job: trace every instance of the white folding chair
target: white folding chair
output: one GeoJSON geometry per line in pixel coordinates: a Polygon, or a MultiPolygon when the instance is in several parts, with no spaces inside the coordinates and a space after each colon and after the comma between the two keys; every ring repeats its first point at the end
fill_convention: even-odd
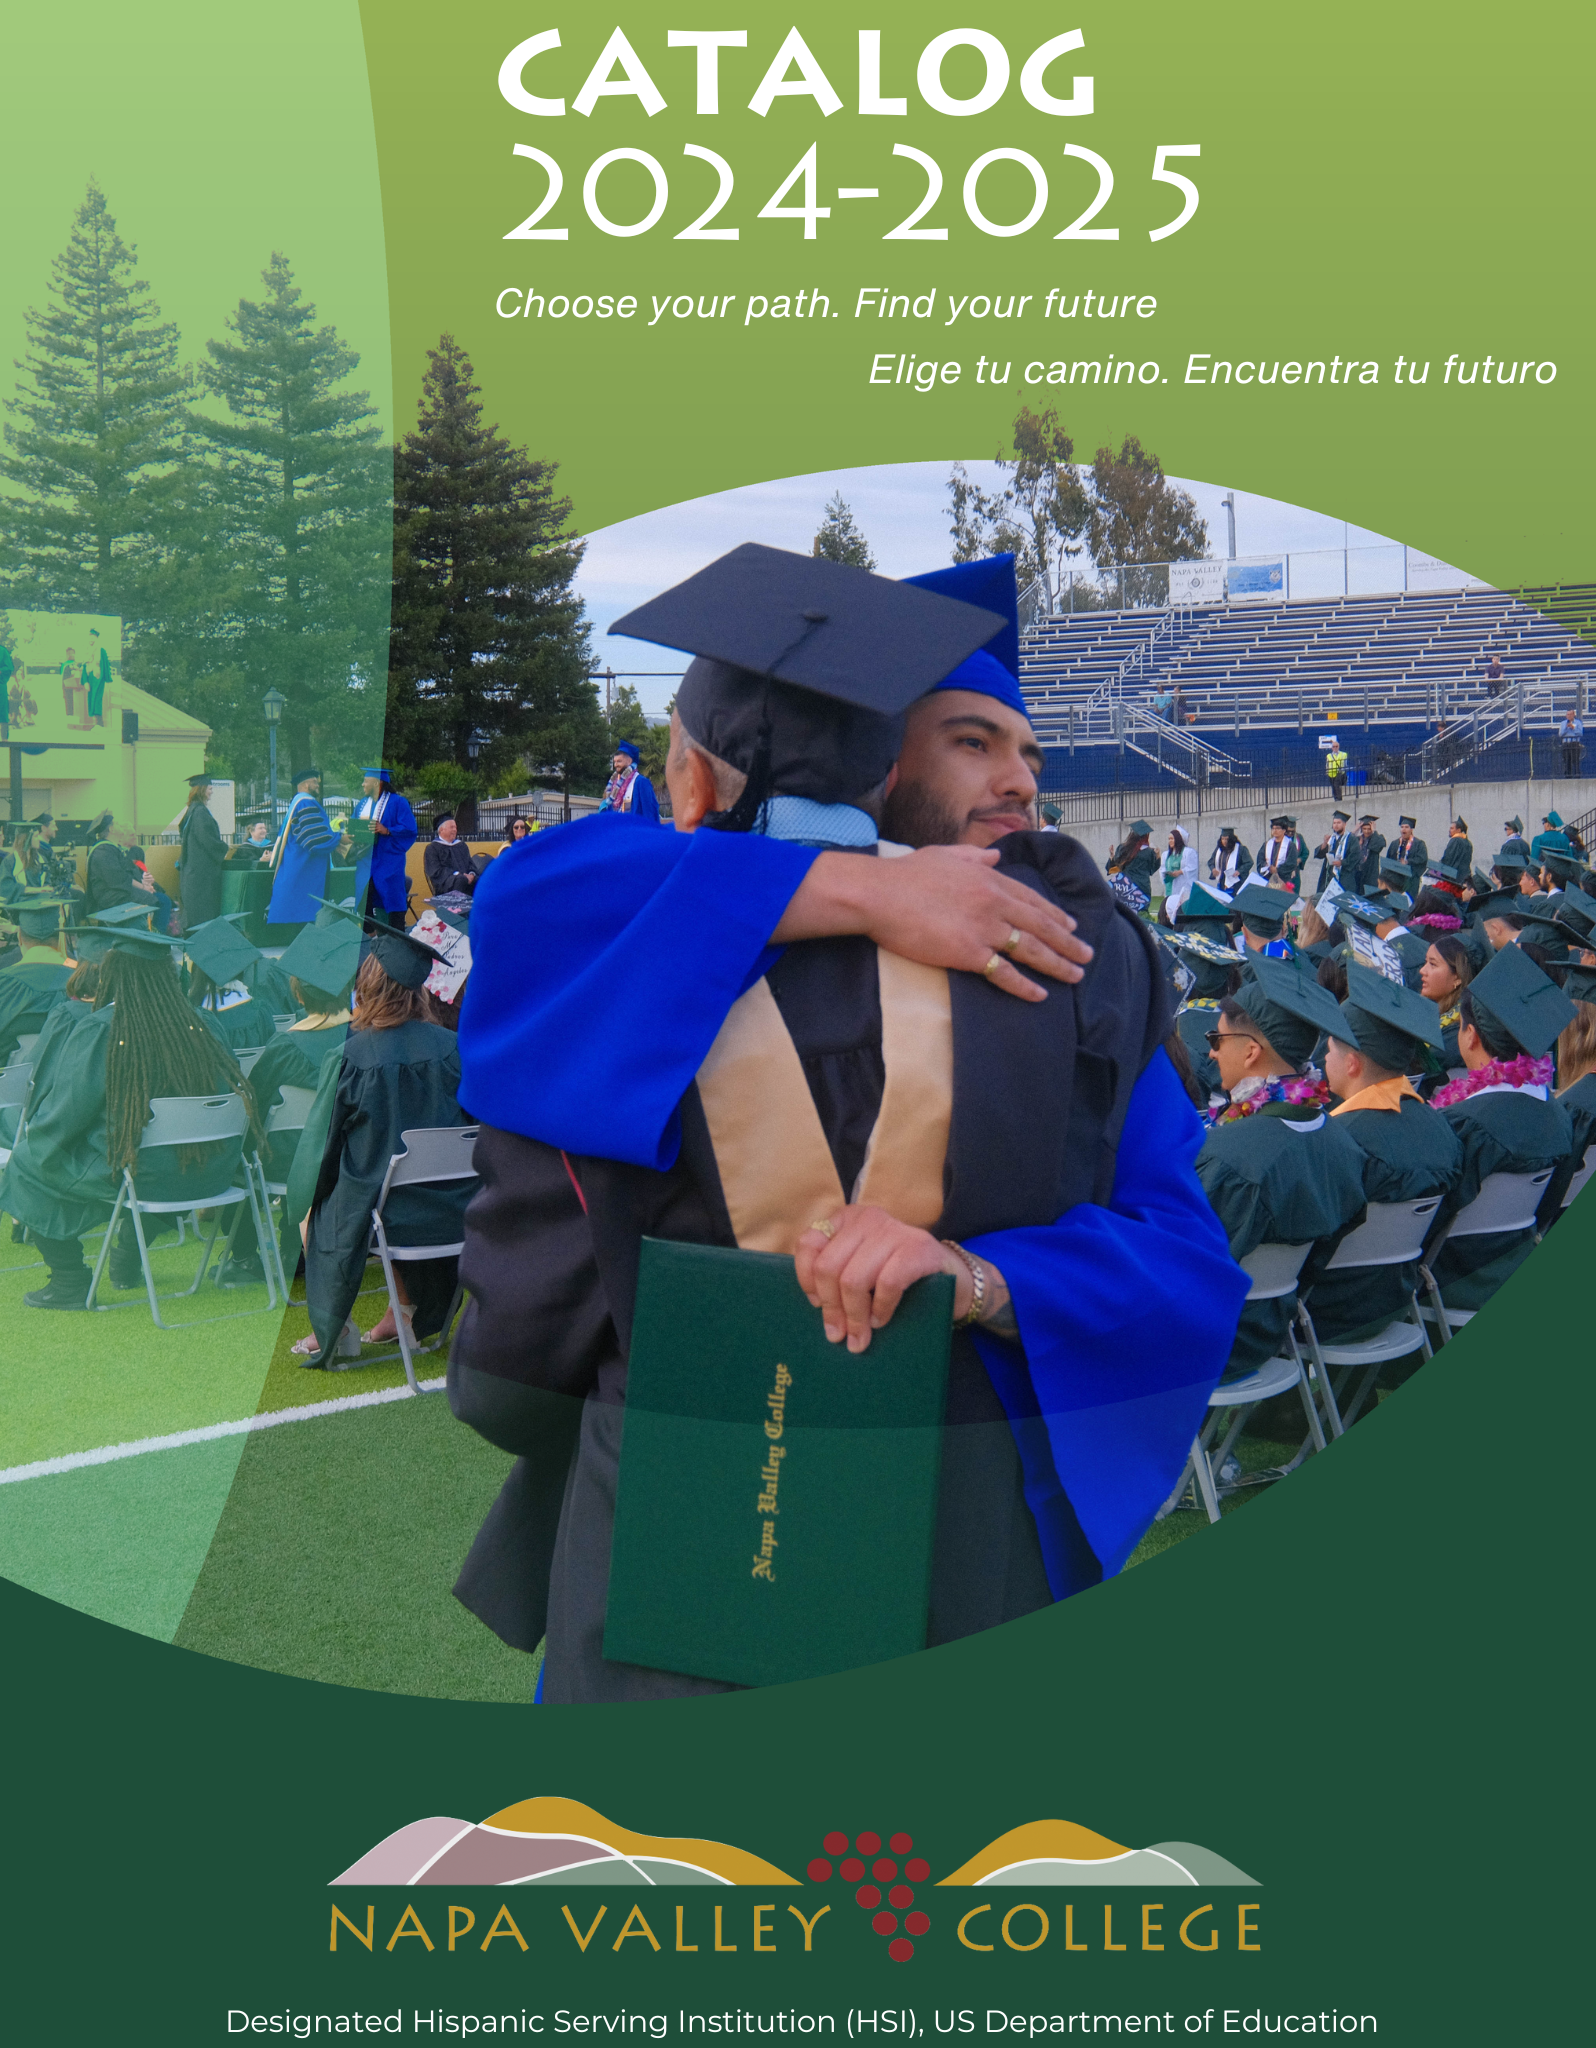
{"type": "Polygon", "coordinates": [[[21,1034],[16,1041],[12,1063],[31,1062],[32,1054],[41,1033],[21,1034]]]}
{"type": "MultiPolygon", "coordinates": [[[[1312,1289],[1299,1306],[1299,1314],[1321,1382],[1337,1405],[1354,1371],[1364,1368],[1350,1404],[1339,1413],[1337,1435],[1357,1417],[1383,1364],[1421,1348],[1426,1360],[1433,1355],[1415,1293],[1409,1292],[1409,1315],[1395,1320],[1366,1340],[1322,1342],[1312,1319],[1312,1289]],[[1342,1369],[1333,1387],[1329,1370],[1332,1366],[1342,1369]]],[[[1444,1197],[1437,1195],[1406,1202],[1369,1204],[1364,1221],[1343,1238],[1323,1271],[1327,1274],[1418,1263],[1432,1303],[1440,1299],[1428,1267],[1422,1264],[1425,1242],[1444,1197]]]]}
{"type": "MultiPolygon", "coordinates": [[[[268,1113],[265,1125],[266,1137],[303,1132],[316,1096],[314,1089],[284,1083],[280,1088],[280,1100],[268,1113]]],[[[270,1222],[272,1200],[285,1198],[287,1182],[267,1180],[263,1159],[257,1154],[249,1163],[253,1171],[261,1206],[270,1222]]],[[[262,1258],[274,1260],[277,1282],[285,1302],[289,1299],[290,1287],[278,1237],[274,1230],[270,1235],[270,1249],[262,1242],[262,1258]]]]}
{"type": "Polygon", "coordinates": [[[242,1074],[247,1078],[262,1055],[264,1047],[233,1047],[233,1056],[240,1068],[242,1074]]]}
{"type": "Polygon", "coordinates": [[[1586,1148],[1582,1164],[1571,1178],[1560,1205],[1560,1211],[1566,1210],[1583,1190],[1596,1172],[1596,1142],[1586,1148]]]}
{"type": "MultiPolygon", "coordinates": [[[[33,1070],[31,1064],[15,1062],[0,1071],[0,1110],[15,1107],[20,1111],[25,1107],[33,1070]]],[[[11,1149],[0,1140],[0,1169],[9,1162],[11,1149]]],[[[18,1133],[20,1137],[21,1124],[19,1116],[18,1133]]]]}
{"type": "MultiPolygon", "coordinates": [[[[190,1286],[158,1295],[141,1219],[146,1215],[194,1214],[197,1237],[199,1207],[218,1211],[247,1204],[262,1243],[268,1311],[278,1306],[271,1263],[263,1251],[270,1218],[260,1212],[251,1168],[241,1165],[243,1184],[195,1198],[160,1200],[140,1198],[133,1173],[126,1169],[94,1269],[84,1306],[96,1309],[96,1293],[125,1210],[132,1218],[151,1315],[156,1327],[170,1329],[160,1314],[160,1300],[194,1296],[205,1277],[221,1221],[219,1213],[203,1243],[201,1262],[190,1286]]],[[[150,1118],[141,1137],[140,1152],[240,1140],[248,1128],[248,1111],[241,1097],[231,1093],[216,1096],[152,1099],[150,1118]]],[[[262,1311],[246,1309],[227,1316],[196,1319],[209,1322],[262,1311]]],[[[131,1302],[107,1306],[133,1306],[131,1302]]]]}
{"type": "MultiPolygon", "coordinates": [[[[1435,1245],[1430,1262],[1433,1267],[1444,1244],[1455,1238],[1528,1232],[1536,1229],[1538,1204],[1556,1169],[1550,1166],[1533,1173],[1500,1172],[1487,1176],[1474,1200],[1457,1213],[1435,1245]]],[[[1420,1308],[1424,1320],[1437,1326],[1444,1342],[1458,1329],[1472,1319],[1477,1310],[1447,1306],[1440,1288],[1435,1290],[1432,1305],[1420,1308]]]]}
{"type": "MultiPolygon", "coordinates": [[[[390,1195],[396,1188],[458,1181],[477,1177],[472,1157],[480,1126],[468,1125],[401,1131],[402,1151],[392,1156],[372,1216],[371,1248],[381,1261],[405,1373],[413,1394],[421,1393],[413,1363],[416,1353],[396,1286],[394,1263],[460,1256],[465,1242],[397,1246],[388,1240],[383,1211],[390,1195]]],[[[438,1341],[445,1341],[460,1298],[457,1286],[438,1341]]]]}
{"type": "MultiPolygon", "coordinates": [[[[1264,1400],[1297,1386],[1316,1451],[1326,1449],[1326,1438],[1295,1333],[1288,1324],[1285,1338],[1291,1355],[1272,1358],[1244,1378],[1219,1384],[1209,1397],[1209,1411],[1177,1484],[1158,1512],[1157,1520],[1171,1512],[1192,1487],[1212,1524],[1220,1519],[1220,1497],[1237,1489],[1220,1481],[1225,1462],[1250,1413],[1264,1400]],[[1214,1440],[1227,1416],[1231,1419],[1222,1442],[1215,1451],[1214,1440]]],[[[1264,1244],[1238,1262],[1252,1280],[1247,1302],[1280,1299],[1296,1292],[1300,1271],[1314,1247],[1312,1242],[1294,1245],[1264,1244]]]]}

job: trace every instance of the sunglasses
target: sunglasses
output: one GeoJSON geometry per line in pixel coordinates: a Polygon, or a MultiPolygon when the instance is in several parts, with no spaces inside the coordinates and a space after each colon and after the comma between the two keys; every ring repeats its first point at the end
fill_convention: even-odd
{"type": "Polygon", "coordinates": [[[1251,1034],[1232,1032],[1223,1032],[1216,1028],[1206,1032],[1204,1036],[1211,1051],[1217,1053],[1223,1043],[1245,1042],[1262,1043],[1251,1034]]]}

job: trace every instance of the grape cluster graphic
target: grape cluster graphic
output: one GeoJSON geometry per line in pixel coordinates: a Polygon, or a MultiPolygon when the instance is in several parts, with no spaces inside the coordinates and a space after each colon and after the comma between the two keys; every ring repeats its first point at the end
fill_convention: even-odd
{"type": "Polygon", "coordinates": [[[895,1961],[908,1961],[914,1954],[914,1939],[928,1933],[930,1922],[926,1912],[914,1909],[914,1885],[928,1881],[931,1867],[923,1858],[912,1856],[913,1841],[909,1833],[892,1833],[885,1847],[892,1853],[884,1855],[881,1835],[863,1831],[852,1840],[842,1831],[832,1831],[823,1838],[824,1854],[811,1860],[806,1869],[810,1882],[827,1883],[835,1876],[854,1887],[857,1906],[872,1914],[871,1925],[876,1934],[888,1939],[888,1955],[895,1961]]]}

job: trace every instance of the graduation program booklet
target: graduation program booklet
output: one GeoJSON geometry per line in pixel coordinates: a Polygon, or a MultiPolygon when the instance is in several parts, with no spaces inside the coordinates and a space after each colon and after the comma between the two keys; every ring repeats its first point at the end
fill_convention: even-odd
{"type": "Polygon", "coordinates": [[[605,1630],[605,1655],[620,1661],[754,1685],[819,1675],[924,1647],[953,1286],[944,1276],[918,1284],[860,1357],[828,1342],[785,1257],[644,1239],[633,1328],[605,1630]]]}
{"type": "MultiPolygon", "coordinates": [[[[296,789],[317,782],[333,837],[379,761],[419,817],[410,882],[442,817],[484,861],[579,845],[626,741],[662,802],[679,655],[608,630],[629,610],[748,540],[905,577],[1012,553],[1040,797],[1100,864],[1147,828],[1152,912],[1230,826],[1255,866],[1276,817],[1296,821],[1311,895],[1337,810],[1393,849],[1409,817],[1432,865],[1463,836],[1482,871],[1506,841],[1591,843],[1590,677],[1596,664],[1588,8],[1126,4],[565,6],[558,0],[56,0],[0,24],[6,204],[0,215],[0,809],[21,885],[45,864],[141,901],[168,932],[201,899],[171,830],[204,773],[220,831],[275,842],[296,789]]],[[[1393,1367],[1355,1426],[1304,1458],[1294,1392],[1237,1437],[1214,1525],[1180,1474],[1190,1439],[1156,1430],[1193,1348],[1158,1174],[1182,1149],[1130,1121],[1118,1171],[1148,1179],[1053,1245],[1062,1280],[1028,1327],[1047,1414],[990,1346],[1013,1416],[1013,1495],[1062,1543],[1061,1487],[1100,1526],[1133,1474],[1151,1508],[1104,1582],[936,1650],[854,1649],[851,1599],[809,1633],[841,1667],[821,1677],[625,1706],[535,1704],[541,1589],[521,1578],[501,1637],[451,1591],[484,1526],[502,1559],[555,1549],[581,1401],[550,1392],[535,1424],[456,1421],[434,1352],[413,1395],[390,1345],[307,1370],[302,1282],[285,1309],[241,1228],[221,1284],[188,1295],[206,1235],[162,1217],[108,1255],[95,1318],[71,1299],[102,1250],[102,1130],[128,1135],[188,1028],[148,984],[149,1058],[83,1068],[93,983],[0,1045],[0,1626],[9,1824],[0,2019],[17,2042],[197,2047],[237,2039],[845,2040],[1352,2037],[1385,2048],[1561,2041],[1585,2026],[1590,1190],[1432,1361],[1393,1367]],[[27,1068],[83,1075],[84,1099],[29,1113],[56,1153],[13,1131],[27,1068]]],[[[735,1509],[749,1595],[787,1596],[788,1514],[760,1515],[758,1462],[725,1481],[644,1475],[664,1516],[735,1509]],[[772,1520],[775,1584],[751,1577],[772,1520]]],[[[619,925],[575,1037],[662,1018],[670,945],[629,945],[619,925]]],[[[684,1638],[706,1621],[646,1555],[659,1595],[627,1623],[684,1638]]],[[[1007,1129],[1048,1077],[977,1071],[1007,1129]]],[[[368,1334],[388,1305],[372,1268],[351,1311],[368,1334]]],[[[550,932],[528,931],[524,976],[546,986],[550,932]]],[[[300,1216],[274,1217],[291,1282],[300,1216]]]]}

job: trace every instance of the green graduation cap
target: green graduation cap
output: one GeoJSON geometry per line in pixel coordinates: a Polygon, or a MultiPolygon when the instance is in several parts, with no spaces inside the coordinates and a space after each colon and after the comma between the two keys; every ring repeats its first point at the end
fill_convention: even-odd
{"type": "Polygon", "coordinates": [[[1336,909],[1338,917],[1344,920],[1349,918],[1371,929],[1382,923],[1390,920],[1394,914],[1389,902],[1381,901],[1377,902],[1363,897],[1343,894],[1337,902],[1336,909]]]}
{"type": "Polygon", "coordinates": [[[1533,1057],[1545,1056],[1577,1013],[1574,1004],[1526,953],[1514,944],[1502,947],[1468,986],[1471,1008],[1490,1026],[1495,1024],[1521,1051],[1533,1057]]]}
{"type": "Polygon", "coordinates": [[[133,901],[111,906],[89,914],[94,923],[114,928],[141,925],[146,928],[155,908],[154,904],[140,904],[133,901]]]}
{"type": "Polygon", "coordinates": [[[1552,920],[1561,930],[1567,943],[1584,950],[1596,950],[1596,940],[1591,936],[1596,927],[1596,899],[1566,896],[1558,902],[1552,920]]]}
{"type": "Polygon", "coordinates": [[[1237,892],[1235,907],[1241,914],[1244,927],[1255,936],[1274,937],[1281,931],[1286,915],[1299,901],[1291,892],[1274,889],[1264,885],[1251,885],[1237,892]]]}
{"type": "Polygon", "coordinates": [[[353,980],[360,961],[361,933],[351,920],[339,918],[304,926],[285,950],[278,963],[283,972],[314,989],[333,996],[341,994],[353,980]]]}
{"type": "Polygon", "coordinates": [[[1411,881],[1412,875],[1410,863],[1383,855],[1379,864],[1379,872],[1397,885],[1405,888],[1411,881]]]}
{"type": "Polygon", "coordinates": [[[1159,932],[1160,936],[1172,943],[1181,953],[1210,964],[1233,968],[1239,965],[1240,958],[1232,945],[1221,943],[1199,931],[1182,929],[1173,933],[1159,932]]]}
{"type": "Polygon", "coordinates": [[[1478,925],[1490,919],[1516,915],[1516,906],[1523,900],[1515,884],[1493,889],[1476,897],[1467,910],[1472,925],[1478,925]]]}
{"type": "Polygon", "coordinates": [[[1510,874],[1515,877],[1523,872],[1527,865],[1526,858],[1515,850],[1505,850],[1498,853],[1492,864],[1493,870],[1498,874],[1510,874]]]}
{"type": "Polygon", "coordinates": [[[61,929],[61,910],[71,907],[71,899],[53,895],[30,895],[18,898],[3,906],[5,915],[14,920],[24,938],[34,940],[52,940],[61,929]]]}
{"type": "Polygon", "coordinates": [[[1330,1033],[1357,1048],[1355,1028],[1346,1022],[1336,1001],[1318,981],[1309,963],[1299,959],[1281,960],[1264,955],[1249,955],[1250,972],[1233,999],[1260,1028],[1277,1054],[1300,1066],[1308,1059],[1322,1034],[1330,1033]]]}
{"type": "Polygon", "coordinates": [[[1139,819],[1132,822],[1128,829],[1127,836],[1150,837],[1152,828],[1147,820],[1139,819]]]}
{"type": "Polygon", "coordinates": [[[1181,905],[1176,918],[1177,928],[1193,923],[1227,923],[1232,913],[1233,905],[1213,893],[1199,882],[1194,885],[1181,905]]]}
{"type": "Polygon", "coordinates": [[[195,968],[219,987],[237,979],[245,968],[264,957],[230,918],[217,918],[194,927],[185,934],[184,947],[195,968]]]}
{"type": "Polygon", "coordinates": [[[1340,1008],[1343,1021],[1333,1034],[1345,1044],[1347,1028],[1354,1032],[1357,1048],[1392,1073],[1406,1073],[1424,1065],[1422,1047],[1445,1050],[1437,1003],[1355,961],[1347,966],[1348,994],[1340,1008]]]}
{"type": "Polygon", "coordinates": [[[1523,828],[1522,821],[1515,815],[1504,822],[1504,829],[1515,834],[1522,834],[1523,828]]]}
{"type": "Polygon", "coordinates": [[[106,952],[135,953],[146,956],[164,952],[174,963],[183,951],[183,941],[158,932],[153,932],[130,925],[123,925],[110,934],[106,952]]]}

